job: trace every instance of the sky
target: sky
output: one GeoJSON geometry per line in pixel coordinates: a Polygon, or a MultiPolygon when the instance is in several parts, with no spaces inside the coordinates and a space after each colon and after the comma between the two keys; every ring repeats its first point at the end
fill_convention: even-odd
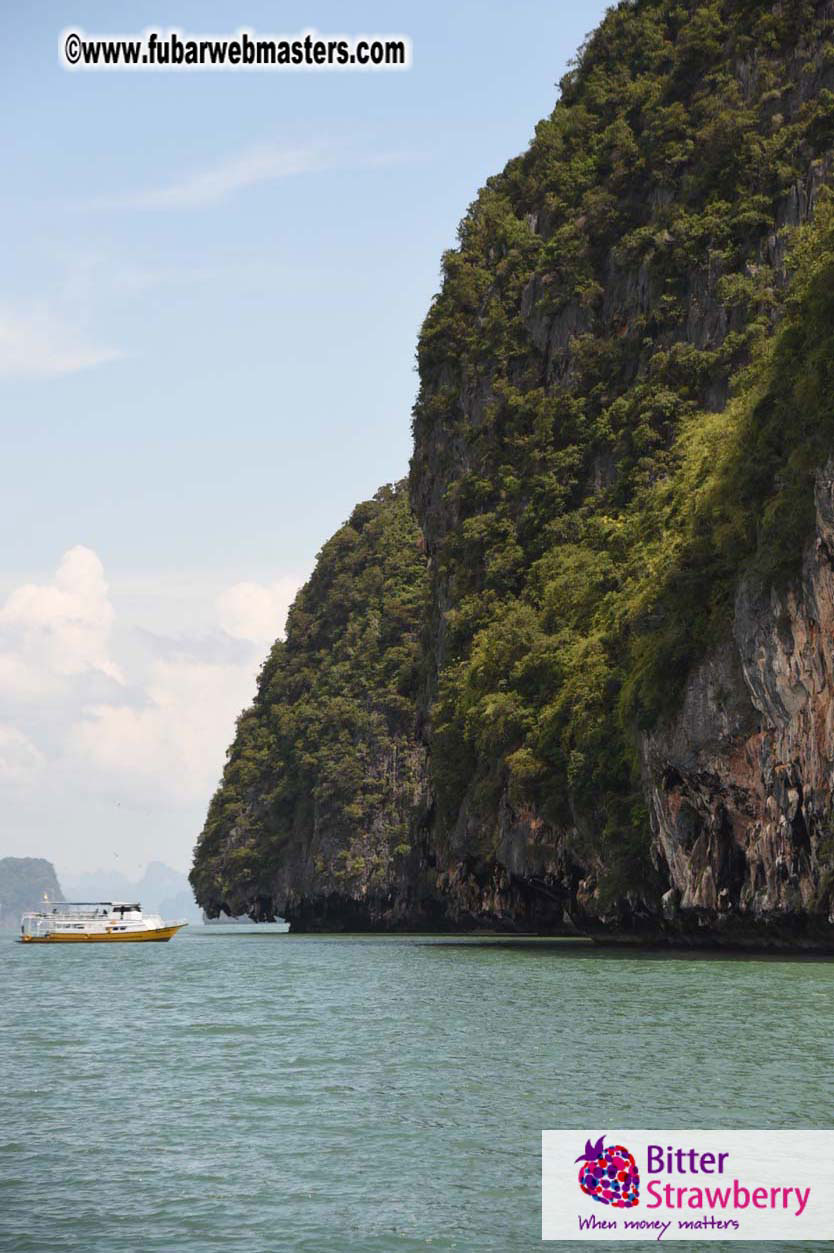
{"type": "Polygon", "coordinates": [[[552,111],[559,77],[606,6],[595,2],[260,3],[5,4],[0,11],[0,107],[5,129],[0,224],[6,242],[0,274],[0,856],[45,856],[67,873],[111,867],[136,878],[152,858],[186,870],[240,712],[254,695],[256,673],[320,547],[360,501],[408,471],[416,339],[459,221],[486,178],[528,145],[537,120],[552,111]],[[233,33],[243,25],[259,34],[404,34],[413,42],[412,68],[385,72],[72,73],[58,62],[58,33],[78,25],[89,34],[135,34],[152,25],[203,34],[233,33]]]}

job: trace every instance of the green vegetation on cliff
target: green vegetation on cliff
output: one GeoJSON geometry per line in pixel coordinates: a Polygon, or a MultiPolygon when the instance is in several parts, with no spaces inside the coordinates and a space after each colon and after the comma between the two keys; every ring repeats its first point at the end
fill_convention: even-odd
{"type": "Polygon", "coordinates": [[[414,818],[422,800],[423,754],[415,735],[419,632],[425,600],[425,558],[420,534],[410,511],[405,483],[381,489],[373,499],[357,506],[347,523],[324,545],[311,578],[298,594],[288,616],[286,638],[276,642],[261,672],[254,704],[239,718],[237,734],[196,851],[192,881],[199,901],[214,907],[229,901],[235,911],[270,896],[281,873],[291,873],[296,886],[309,881],[320,895],[383,894],[409,851],[414,818]]]}
{"type": "MultiPolygon", "coordinates": [[[[527,150],[487,183],[465,217],[421,333],[409,513],[402,484],[362,506],[327,545],[262,673],[255,705],[244,714],[197,851],[192,881],[202,903],[305,902],[343,896],[373,920],[386,919],[419,880],[455,898],[448,917],[525,920],[558,927],[563,911],[655,915],[674,868],[650,830],[649,810],[663,781],[648,775],[646,746],[672,725],[699,663],[732,635],[734,606],[742,582],[763,591],[797,581],[814,519],[814,476],[834,453],[834,214],[829,186],[834,165],[834,4],[829,0],[633,0],[611,9],[561,84],[561,98],[527,150]]],[[[696,896],[719,861],[742,868],[723,896],[738,906],[745,874],[748,899],[773,902],[748,862],[748,830],[771,822],[772,779],[727,788],[714,810],[689,789],[696,896]]],[[[779,864],[825,860],[801,817],[799,843],[779,864]]],[[[826,824],[830,798],[818,787],[808,820],[826,824]]],[[[779,761],[791,792],[801,796],[801,768],[779,761]]]]}
{"type": "Polygon", "coordinates": [[[728,628],[737,580],[748,567],[764,578],[795,576],[813,515],[812,475],[831,449],[832,272],[830,228],[805,229],[792,255],[801,272],[786,296],[785,250],[793,227],[808,217],[834,137],[834,28],[829,4],[706,0],[689,5],[644,0],[612,9],[562,84],[562,98],[525,153],[489,182],[461,224],[459,247],[444,258],[444,284],[427,317],[420,341],[421,392],[416,408],[412,490],[432,560],[435,604],[442,603],[445,632],[437,663],[432,760],[442,839],[458,825],[462,805],[480,836],[471,851],[488,861],[498,847],[501,798],[546,820],[558,840],[571,832],[579,859],[597,868],[609,894],[644,887],[650,878],[648,820],[635,752],[635,728],[652,726],[674,707],[690,668],[728,628]]]}
{"type": "MultiPolygon", "coordinates": [[[[700,414],[684,423],[673,447],[669,474],[638,495],[628,515],[622,563],[631,586],[622,600],[628,629],[627,678],[621,709],[626,725],[651,726],[674,705],[690,667],[728,630],[740,578],[779,588],[800,576],[803,549],[814,529],[814,477],[834,453],[834,216],[831,197],[822,195],[814,225],[797,228],[788,259],[792,274],[776,334],[755,344],[751,363],[734,377],[731,400],[723,412],[700,414]]],[[[613,626],[618,614],[608,614],[613,626]]]]}

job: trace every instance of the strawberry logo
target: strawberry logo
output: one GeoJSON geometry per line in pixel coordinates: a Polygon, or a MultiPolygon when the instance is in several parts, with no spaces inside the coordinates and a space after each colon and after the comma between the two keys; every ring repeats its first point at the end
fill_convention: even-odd
{"type": "Polygon", "coordinates": [[[595,1144],[587,1139],[584,1153],[575,1160],[582,1163],[578,1177],[581,1190],[595,1201],[618,1208],[629,1208],[637,1205],[639,1198],[639,1171],[633,1156],[623,1145],[603,1146],[605,1136],[601,1136],[595,1144]]]}

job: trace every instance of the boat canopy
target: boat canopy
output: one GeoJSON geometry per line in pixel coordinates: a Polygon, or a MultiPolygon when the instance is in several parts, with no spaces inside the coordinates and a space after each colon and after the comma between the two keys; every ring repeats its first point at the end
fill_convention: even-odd
{"type": "Polygon", "coordinates": [[[47,901],[42,902],[43,907],[50,906],[54,913],[55,909],[74,908],[105,908],[115,911],[123,912],[130,911],[141,911],[141,905],[138,903],[115,901],[47,901]]]}
{"type": "Polygon", "coordinates": [[[94,901],[65,901],[50,901],[46,903],[57,905],[68,906],[111,906],[115,908],[136,909],[140,908],[139,903],[131,903],[119,901],[102,900],[94,901]]]}

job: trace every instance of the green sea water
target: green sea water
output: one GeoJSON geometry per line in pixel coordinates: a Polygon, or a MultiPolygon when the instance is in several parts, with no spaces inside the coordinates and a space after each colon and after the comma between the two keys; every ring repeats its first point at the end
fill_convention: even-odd
{"type": "MultiPolygon", "coordinates": [[[[368,937],[222,936],[196,928],[165,945],[25,947],[0,937],[0,1249],[17,1253],[158,1253],[296,1250],[398,1253],[402,1250],[521,1251],[550,1247],[540,1243],[540,1132],[547,1127],[831,1127],[834,1102],[834,961],[609,951],[565,942],[368,937]]],[[[597,1245],[584,1248],[657,1248],[657,1244],[597,1245]]],[[[763,1246],[711,1243],[712,1250],[763,1246]]]]}

